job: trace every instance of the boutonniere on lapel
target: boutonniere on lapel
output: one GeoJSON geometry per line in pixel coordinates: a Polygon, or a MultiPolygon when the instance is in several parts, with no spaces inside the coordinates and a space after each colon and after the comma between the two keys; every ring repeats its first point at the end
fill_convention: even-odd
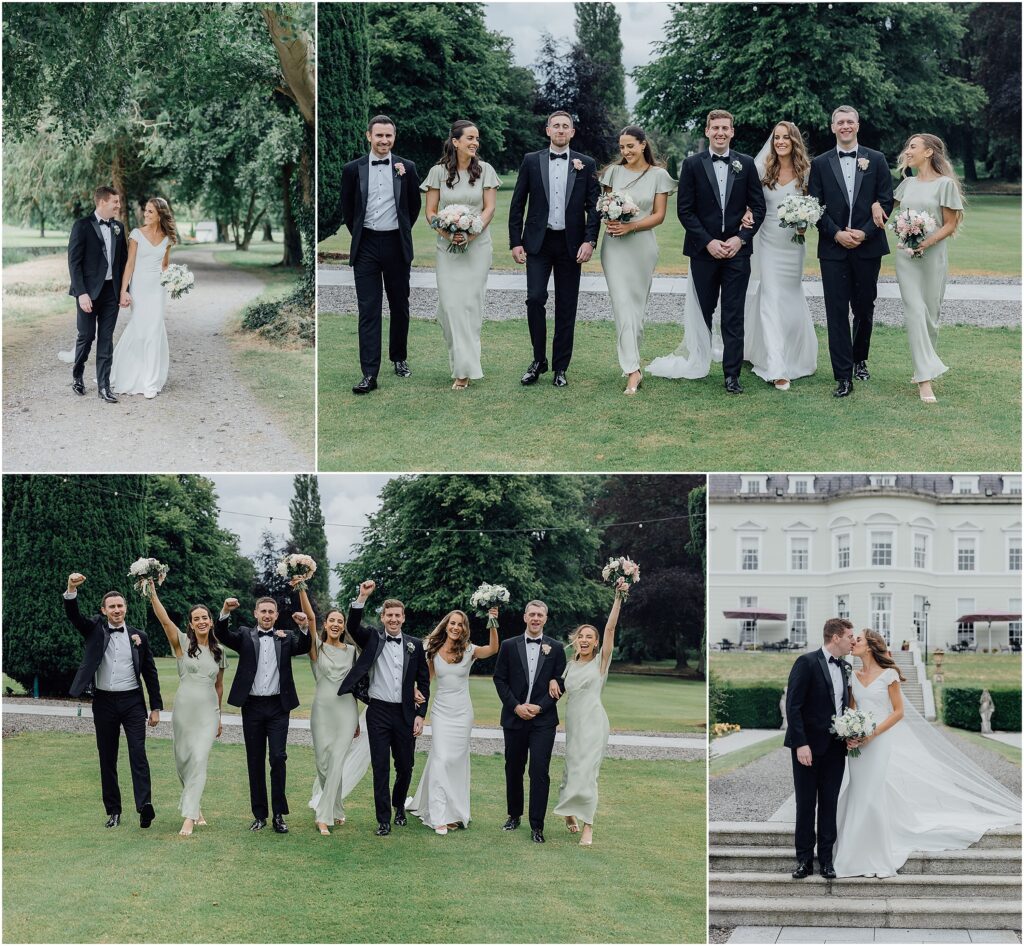
{"type": "Polygon", "coordinates": [[[415,648],[413,642],[407,642],[406,645],[407,652],[411,654],[414,653],[415,648]]]}
{"type": "Polygon", "coordinates": [[[737,175],[741,173],[742,169],[742,164],[738,159],[732,161],[730,166],[733,173],[737,175]]]}
{"type": "Polygon", "coordinates": [[[852,665],[844,660],[840,660],[840,667],[845,678],[849,676],[852,672],[852,665]]]}
{"type": "Polygon", "coordinates": [[[584,166],[582,161],[578,158],[573,158],[572,163],[573,168],[578,172],[582,171],[584,166]]]}
{"type": "Polygon", "coordinates": [[[541,649],[544,655],[547,656],[551,651],[551,645],[547,644],[542,644],[541,649]]]}
{"type": "Polygon", "coordinates": [[[115,236],[121,236],[121,228],[119,224],[113,222],[112,229],[115,236]]]}
{"type": "Polygon", "coordinates": [[[141,636],[136,634],[131,635],[131,639],[135,647],[141,647],[141,636]]]}
{"type": "Polygon", "coordinates": [[[399,177],[403,177],[406,173],[404,163],[400,162],[394,162],[394,171],[399,177]]]}
{"type": "Polygon", "coordinates": [[[857,165],[859,169],[863,172],[867,171],[870,164],[869,158],[862,157],[857,159],[857,165]]]}

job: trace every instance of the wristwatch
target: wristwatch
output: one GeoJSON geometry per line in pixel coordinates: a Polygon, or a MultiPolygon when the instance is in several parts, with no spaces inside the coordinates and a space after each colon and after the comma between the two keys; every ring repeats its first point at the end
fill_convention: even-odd
{"type": "Polygon", "coordinates": [[[596,249],[597,245],[597,241],[588,241],[591,246],[591,247],[596,249]]]}

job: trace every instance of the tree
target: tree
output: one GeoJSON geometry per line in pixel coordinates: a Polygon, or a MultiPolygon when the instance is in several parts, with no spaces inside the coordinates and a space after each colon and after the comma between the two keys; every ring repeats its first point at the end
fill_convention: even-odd
{"type": "Polygon", "coordinates": [[[322,512],[317,476],[313,474],[297,474],[294,478],[294,495],[289,506],[291,525],[291,544],[298,552],[312,556],[318,565],[317,571],[308,583],[308,593],[315,607],[320,604],[326,605],[329,599],[329,573],[328,550],[324,516],[322,512]]]}
{"type": "Polygon", "coordinates": [[[3,477],[3,562],[4,596],[2,645],[4,672],[30,690],[37,679],[40,695],[64,697],[83,656],[82,636],[65,618],[61,596],[69,573],[79,571],[88,578],[78,594],[82,613],[94,614],[104,593],[116,589],[126,596],[129,623],[143,621],[145,605],[130,586],[127,569],[138,556],[146,554],[144,476],[74,476],[8,475],[3,477]]]}
{"type": "Polygon", "coordinates": [[[620,126],[626,125],[625,74],[622,62],[622,44],[620,36],[621,19],[613,4],[605,2],[575,2],[577,41],[596,67],[597,73],[594,91],[620,126]]]}
{"type": "Polygon", "coordinates": [[[490,154],[490,161],[500,173],[518,172],[524,155],[545,145],[545,126],[546,114],[538,103],[538,82],[532,71],[524,67],[512,66],[509,70],[506,82],[507,127],[500,152],[490,154]]]}
{"type": "Polygon", "coordinates": [[[273,597],[277,603],[279,614],[278,626],[283,628],[293,626],[290,616],[298,607],[297,600],[287,579],[277,573],[277,567],[281,559],[286,555],[298,551],[290,542],[283,542],[281,538],[268,529],[262,533],[259,549],[253,559],[255,574],[252,586],[252,596],[254,600],[260,597],[273,597]]]}
{"type": "MultiPolygon", "coordinates": [[[[694,557],[699,557],[701,564],[701,573],[706,577],[707,570],[706,561],[706,551],[707,486],[703,485],[691,491],[688,498],[691,540],[687,548],[688,553],[694,557]]],[[[700,647],[698,671],[701,676],[705,675],[707,656],[707,622],[705,617],[700,647]]]]}

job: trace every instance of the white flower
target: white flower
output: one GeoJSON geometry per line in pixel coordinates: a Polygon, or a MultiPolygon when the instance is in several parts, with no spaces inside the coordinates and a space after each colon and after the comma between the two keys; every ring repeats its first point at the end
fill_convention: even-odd
{"type": "Polygon", "coordinates": [[[615,220],[619,218],[622,214],[622,210],[621,206],[617,205],[613,205],[608,208],[607,214],[610,219],[615,220]]]}
{"type": "Polygon", "coordinates": [[[858,168],[862,171],[866,171],[868,168],[870,163],[869,159],[861,157],[863,158],[858,158],[857,162],[858,168]]]}
{"type": "Polygon", "coordinates": [[[548,644],[541,644],[541,650],[545,656],[549,654],[551,650],[551,646],[548,644]]]}
{"type": "Polygon", "coordinates": [[[115,223],[112,226],[113,231],[116,236],[120,236],[121,232],[121,229],[119,225],[115,223]]]}
{"type": "Polygon", "coordinates": [[[730,163],[734,174],[739,174],[742,170],[742,163],[738,160],[734,160],[730,163]]]}
{"type": "Polygon", "coordinates": [[[574,158],[572,161],[573,167],[577,172],[582,171],[584,167],[583,162],[578,158],[574,158]]]}
{"type": "Polygon", "coordinates": [[[401,162],[394,162],[394,170],[397,175],[401,177],[405,175],[405,165],[401,162]]]}
{"type": "Polygon", "coordinates": [[[415,649],[413,644],[411,642],[407,642],[406,647],[408,652],[411,654],[413,653],[415,649]]]}

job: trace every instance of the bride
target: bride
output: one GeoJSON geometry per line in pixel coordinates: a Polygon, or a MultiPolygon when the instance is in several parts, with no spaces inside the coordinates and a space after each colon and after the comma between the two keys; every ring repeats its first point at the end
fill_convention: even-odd
{"type": "Polygon", "coordinates": [[[160,282],[161,273],[168,268],[171,246],[177,242],[177,232],[169,203],[161,197],[153,197],[145,205],[143,226],[132,230],[129,236],[129,252],[122,283],[120,305],[132,309],[131,320],[115,347],[110,379],[112,390],[118,394],[142,394],[147,398],[154,398],[164,385],[168,376],[169,350],[164,318],[166,291],[160,282]]]}
{"type": "Polygon", "coordinates": [[[860,748],[861,754],[848,760],[849,783],[839,801],[834,866],[838,877],[864,876],[893,877],[912,853],[966,849],[989,829],[1021,824],[1021,801],[936,732],[902,696],[900,685],[904,680],[879,633],[867,629],[855,639],[852,655],[861,658],[862,668],[851,676],[852,702],[859,710],[871,713],[878,725],[873,734],[862,741],[848,740],[849,748],[860,748]]]}

